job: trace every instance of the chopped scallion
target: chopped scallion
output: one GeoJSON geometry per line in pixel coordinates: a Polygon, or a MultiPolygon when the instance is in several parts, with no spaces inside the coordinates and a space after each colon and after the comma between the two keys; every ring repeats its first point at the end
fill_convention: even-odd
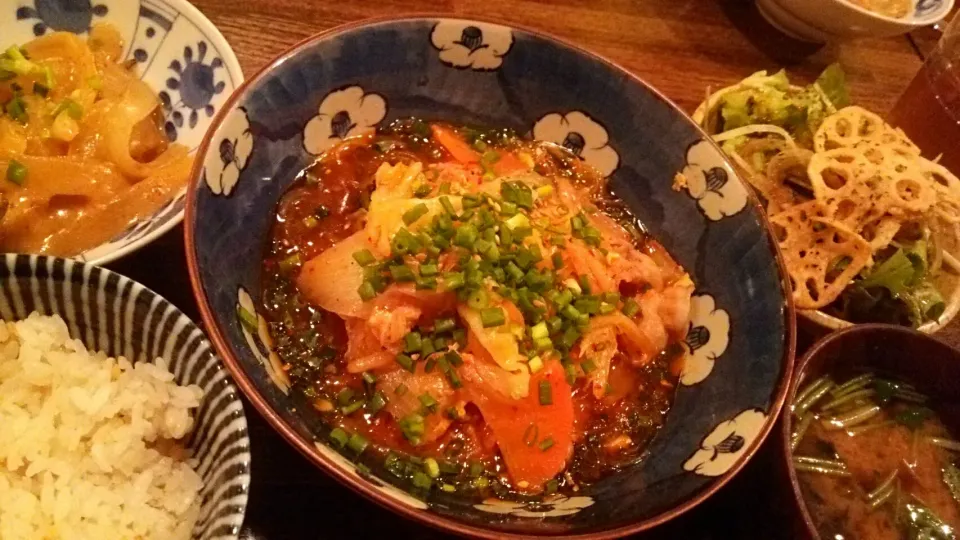
{"type": "MultiPolygon", "coordinates": [[[[396,357],[396,362],[402,367],[411,373],[415,372],[415,367],[414,362],[412,358],[404,354],[398,354],[396,357]]],[[[396,390],[399,391],[399,386],[396,390]]]]}
{"type": "Polygon", "coordinates": [[[361,435],[355,433],[352,434],[347,442],[347,447],[353,451],[358,454],[362,453],[367,447],[369,443],[366,438],[361,435]]]}
{"type": "Polygon", "coordinates": [[[550,405],[553,403],[552,396],[552,387],[549,381],[541,380],[539,384],[538,392],[540,405],[550,405]]]}
{"type": "Polygon", "coordinates": [[[553,447],[555,443],[552,437],[548,436],[542,440],[538,445],[541,451],[546,451],[553,447]]]}
{"type": "Polygon", "coordinates": [[[376,262],[377,259],[369,249],[363,249],[352,254],[353,258],[359,265],[364,266],[368,266],[376,262]]]}
{"type": "Polygon", "coordinates": [[[348,443],[349,436],[343,429],[339,428],[335,428],[329,433],[329,437],[338,447],[342,448],[348,443]]]}
{"type": "Polygon", "coordinates": [[[7,167],[6,176],[7,180],[19,186],[22,186],[26,180],[28,175],[28,170],[26,166],[14,159],[10,159],[7,167]]]}
{"type": "Polygon", "coordinates": [[[429,211],[425,203],[419,203],[402,214],[402,219],[405,224],[409,226],[417,221],[429,211]]]}
{"type": "Polygon", "coordinates": [[[481,321],[484,328],[486,328],[503,325],[506,321],[505,314],[502,308],[498,307],[484,308],[480,312],[481,321]]]}

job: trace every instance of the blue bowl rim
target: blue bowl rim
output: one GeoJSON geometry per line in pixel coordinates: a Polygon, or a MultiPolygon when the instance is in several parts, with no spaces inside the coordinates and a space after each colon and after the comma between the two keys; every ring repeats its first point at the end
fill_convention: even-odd
{"type": "MultiPolygon", "coordinates": [[[[317,450],[312,441],[305,440],[280,417],[244,371],[222,332],[206,296],[201,279],[193,228],[196,217],[196,195],[203,185],[202,178],[204,159],[213,143],[213,138],[230,111],[235,108],[248,91],[289,60],[327,39],[358,29],[411,20],[463,20],[498,25],[524,32],[562,48],[566,48],[619,72],[644,88],[686,120],[718,151],[729,166],[729,161],[710,136],[675,103],[642,78],[613,61],[573,43],[537,29],[491,17],[461,16],[455,14],[432,12],[412,12],[403,14],[372,17],[341,24],[308,37],[289,47],[240,84],[214,117],[197,151],[187,192],[185,211],[184,241],[191,286],[211,342],[233,376],[236,383],[268,423],[307,459],[356,493],[406,518],[426,524],[440,530],[465,536],[498,540],[506,538],[529,538],[529,535],[479,528],[431,512],[418,510],[402,504],[342,470],[339,465],[317,450]]],[[[782,255],[765,212],[753,191],[737,174],[736,178],[745,186],[752,209],[759,217],[778,264],[781,289],[784,293],[784,360],[778,385],[765,423],[750,447],[728,471],[680,505],[645,520],[613,529],[551,537],[584,540],[611,540],[644,531],[673,519],[694,508],[727,484],[753,457],[774,427],[790,390],[796,356],[796,311],[793,300],[792,287],[782,255]]]]}

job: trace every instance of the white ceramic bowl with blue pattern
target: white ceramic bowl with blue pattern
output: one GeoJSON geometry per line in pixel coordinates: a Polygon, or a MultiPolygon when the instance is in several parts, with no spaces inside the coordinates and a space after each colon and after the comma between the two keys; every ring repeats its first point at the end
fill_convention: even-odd
{"type": "Polygon", "coordinates": [[[185,445],[204,484],[200,491],[201,504],[198,520],[193,529],[193,540],[237,540],[244,518],[250,483],[250,446],[247,424],[239,393],[201,330],[171,303],[141,284],[108,270],[69,259],[44,256],[7,254],[0,257],[0,320],[20,321],[35,312],[45,315],[58,315],[65,321],[72,337],[78,339],[90,350],[104,351],[111,356],[124,356],[132,362],[154,362],[159,356],[166,360],[177,384],[199,386],[203,392],[201,404],[194,414],[194,428],[185,441],[185,445]]]}
{"type": "Polygon", "coordinates": [[[795,315],[777,251],[760,207],[719,150],[695,124],[658,92],[608,61],[539,33],[487,22],[431,17],[410,17],[349,25],[313,38],[291,49],[238,89],[218,115],[199,152],[187,201],[186,244],[193,288],[212,339],[238,383],[273,426],[313,462],[356,491],[403,515],[464,534],[495,538],[540,534],[617,538],[656,525],[695,506],[729,480],[753,454],[771,428],[784,400],[793,360],[795,315]],[[566,147],[610,178],[610,186],[649,230],[692,275],[695,283],[686,361],[675,403],[645,459],[575,493],[532,500],[478,500],[437,490],[422,500],[406,493],[410,486],[387,472],[370,454],[358,456],[327,445],[329,429],[306,397],[290,391],[264,317],[260,316],[262,257],[279,198],[315,156],[343,139],[409,116],[454,123],[503,127],[566,147]],[[238,307],[256,316],[256,325],[238,320],[238,307]],[[684,188],[674,182],[681,171],[687,179],[684,188]]]}
{"type": "Polygon", "coordinates": [[[788,34],[801,40],[819,43],[858,38],[881,38],[905,34],[918,28],[935,24],[945,18],[953,8],[954,0],[901,0],[907,8],[904,17],[893,17],[867,9],[851,0],[756,0],[760,13],[772,24],[788,34]]]}
{"type": "MultiPolygon", "coordinates": [[[[164,127],[169,139],[195,152],[218,110],[243,79],[239,63],[232,49],[216,27],[186,0],[14,0],[0,4],[0,48],[23,43],[52,31],[66,31],[85,36],[93,24],[109,23],[119,31],[125,44],[123,59],[136,61],[136,71],[144,82],[157,93],[163,105],[164,127]]],[[[149,243],[180,223],[183,219],[186,188],[148,219],[138,222],[107,242],[75,257],[79,260],[97,264],[104,264],[133,252],[149,243]]]]}

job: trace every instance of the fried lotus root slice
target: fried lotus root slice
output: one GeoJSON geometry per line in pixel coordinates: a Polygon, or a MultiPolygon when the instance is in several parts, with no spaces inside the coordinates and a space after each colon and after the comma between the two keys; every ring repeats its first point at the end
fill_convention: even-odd
{"type": "Polygon", "coordinates": [[[764,178],[765,182],[763,189],[758,188],[768,201],[768,212],[775,208],[784,209],[795,204],[800,200],[795,190],[788,186],[789,184],[811,190],[810,182],[807,170],[813,153],[805,149],[797,148],[785,150],[771,158],[767,164],[765,175],[757,175],[764,178]]]}
{"type": "Polygon", "coordinates": [[[936,191],[918,169],[914,168],[904,172],[892,174],[888,182],[885,182],[886,194],[886,199],[891,207],[891,211],[895,208],[909,214],[921,214],[926,212],[938,201],[938,195],[936,191]]]}
{"type": "Polygon", "coordinates": [[[838,148],[836,149],[814,154],[811,158],[807,168],[807,172],[815,198],[822,200],[852,190],[854,185],[874,175],[876,166],[867,159],[862,152],[849,148],[838,148]]]}
{"type": "Polygon", "coordinates": [[[770,219],[775,231],[784,261],[793,284],[793,293],[796,307],[800,309],[819,309],[836,300],[850,282],[871,260],[872,252],[870,245],[863,237],[838,222],[818,216],[817,201],[811,201],[777,214],[770,219]]]}
{"type": "Polygon", "coordinates": [[[887,217],[874,224],[867,227],[862,231],[862,235],[870,244],[871,248],[874,253],[889,246],[902,227],[901,221],[894,218],[887,217]]]}
{"type": "Polygon", "coordinates": [[[814,135],[814,143],[815,151],[819,153],[839,148],[852,148],[864,141],[876,141],[881,142],[891,128],[877,115],[860,107],[849,106],[827,117],[814,135]]]}

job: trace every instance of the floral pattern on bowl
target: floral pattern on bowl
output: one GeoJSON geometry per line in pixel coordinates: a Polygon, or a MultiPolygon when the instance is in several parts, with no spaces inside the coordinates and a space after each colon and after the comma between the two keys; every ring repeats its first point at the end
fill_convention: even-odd
{"type": "MultiPolygon", "coordinates": [[[[140,76],[157,94],[163,107],[165,130],[170,139],[186,146],[193,152],[197,149],[215,113],[243,79],[238,60],[223,36],[199,11],[185,0],[20,0],[0,7],[0,47],[5,48],[12,44],[25,42],[53,31],[64,31],[85,35],[94,24],[109,23],[119,30],[125,43],[124,58],[134,62],[140,76]]],[[[79,260],[99,264],[107,263],[134,251],[162,235],[182,221],[186,194],[186,188],[149,219],[132,225],[109,241],[78,256],[79,260]]]]}
{"type": "Polygon", "coordinates": [[[203,167],[190,188],[186,226],[188,261],[195,293],[213,339],[244,390],[289,441],[329,473],[370,498],[404,515],[466,534],[500,538],[512,534],[573,534],[602,531],[604,535],[626,535],[687,510],[716,490],[756,451],[783,403],[793,359],[793,312],[774,242],[759,207],[720,152],[693,123],[654,90],[604,61],[540,34],[486,22],[412,17],[349,26],[298,45],[238,90],[219,115],[199,154],[203,167]],[[696,284],[685,372],[667,423],[649,446],[646,460],[576,492],[537,500],[478,500],[439,490],[414,495],[419,504],[397,498],[397,492],[417,492],[391,474],[367,452],[358,456],[329,442],[330,429],[307,401],[283,383],[259,314],[261,257],[278,198],[318,153],[345,138],[409,116],[511,128],[564,146],[609,176],[609,185],[644,225],[692,275],[696,284]],[[678,191],[673,188],[680,171],[701,181],[678,191]],[[737,448],[722,445],[731,424],[740,430],[737,448]],[[252,141],[249,152],[223,152],[248,135],[252,141]],[[708,181],[704,171],[722,170],[724,182],[708,181]],[[237,305],[248,308],[249,316],[238,316],[237,305]]]}

